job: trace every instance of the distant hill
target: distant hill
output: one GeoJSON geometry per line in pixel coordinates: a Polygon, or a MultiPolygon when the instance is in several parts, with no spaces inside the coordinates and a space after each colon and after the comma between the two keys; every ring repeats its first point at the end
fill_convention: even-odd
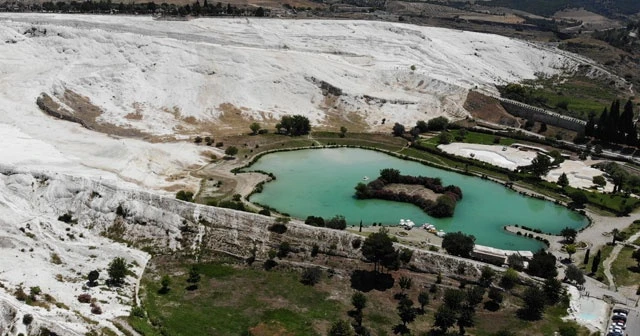
{"type": "Polygon", "coordinates": [[[513,0],[492,0],[483,4],[498,7],[505,7],[525,11],[530,13],[548,17],[553,15],[557,11],[568,8],[582,8],[611,18],[616,17],[633,15],[640,12],[640,1],[636,0],[535,0],[531,1],[513,0]]]}

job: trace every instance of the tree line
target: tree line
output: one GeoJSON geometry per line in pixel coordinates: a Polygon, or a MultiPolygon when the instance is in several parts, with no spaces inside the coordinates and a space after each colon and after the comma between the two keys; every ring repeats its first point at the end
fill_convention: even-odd
{"type": "Polygon", "coordinates": [[[254,16],[259,17],[268,16],[269,12],[262,7],[255,8],[251,7],[246,7],[240,8],[228,3],[225,5],[219,2],[214,5],[206,0],[201,4],[198,0],[192,4],[180,5],[164,3],[158,4],[151,2],[144,3],[122,2],[116,3],[109,0],[104,1],[46,1],[41,4],[36,2],[28,4],[22,3],[5,3],[0,6],[0,11],[17,12],[45,12],[68,13],[105,14],[116,14],[139,15],[159,14],[171,16],[254,16]]]}
{"type": "Polygon", "coordinates": [[[616,100],[611,103],[610,109],[605,108],[597,119],[595,113],[590,113],[585,129],[585,135],[605,142],[623,144],[631,146],[639,146],[637,130],[634,121],[633,102],[628,100],[620,113],[620,100],[616,100]]]}
{"type": "Polygon", "coordinates": [[[356,191],[355,197],[359,199],[379,199],[403,202],[414,204],[431,216],[436,218],[449,217],[453,215],[457,203],[462,197],[462,192],[459,187],[452,185],[443,187],[440,179],[421,176],[417,176],[401,175],[398,169],[387,168],[381,170],[378,178],[366,184],[360,183],[355,187],[356,191]],[[442,195],[437,198],[435,202],[418,195],[412,195],[402,192],[394,192],[383,188],[387,185],[393,183],[416,185],[420,185],[442,195]]]}

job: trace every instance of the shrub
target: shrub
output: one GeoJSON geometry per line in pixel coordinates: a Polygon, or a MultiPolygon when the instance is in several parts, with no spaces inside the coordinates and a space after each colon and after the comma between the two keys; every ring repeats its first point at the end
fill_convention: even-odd
{"type": "Polygon", "coordinates": [[[91,308],[91,313],[98,315],[102,314],[102,310],[100,306],[96,305],[95,306],[91,308]]]}
{"type": "Polygon", "coordinates": [[[281,259],[286,258],[291,250],[290,244],[289,243],[285,241],[286,242],[281,242],[278,248],[277,257],[281,259]]]}
{"type": "Polygon", "coordinates": [[[25,314],[22,320],[23,324],[28,325],[30,325],[31,324],[33,320],[33,316],[30,314],[25,314]]]}
{"type": "Polygon", "coordinates": [[[282,234],[286,232],[287,230],[287,226],[283,224],[279,223],[276,223],[268,227],[268,230],[275,233],[282,234]]]}
{"type": "Polygon", "coordinates": [[[86,293],[85,293],[78,295],[78,301],[82,303],[90,303],[92,298],[90,294],[86,293]]]}
{"type": "Polygon", "coordinates": [[[117,285],[121,284],[126,276],[128,269],[128,267],[125,259],[121,257],[115,257],[111,262],[108,268],[108,272],[110,284],[117,285]]]}
{"type": "Polygon", "coordinates": [[[352,247],[355,249],[356,249],[360,248],[362,241],[360,238],[358,238],[354,239],[351,243],[352,247]]]}
{"type": "Polygon", "coordinates": [[[132,308],[131,312],[131,316],[139,317],[140,318],[144,318],[145,316],[145,312],[143,308],[139,306],[136,306],[132,308]]]}
{"type": "Polygon", "coordinates": [[[311,256],[314,257],[319,253],[319,246],[317,244],[313,244],[311,252],[311,256]]]}
{"type": "Polygon", "coordinates": [[[319,282],[321,278],[322,272],[320,268],[318,267],[314,267],[310,268],[306,268],[303,272],[301,276],[300,282],[305,285],[313,286],[319,282]]]}
{"type": "Polygon", "coordinates": [[[24,291],[22,287],[18,287],[14,295],[18,301],[26,301],[28,297],[28,296],[24,291]]]}
{"type": "Polygon", "coordinates": [[[66,213],[58,217],[58,220],[63,222],[68,223],[72,222],[72,215],[70,213],[66,213]]]}

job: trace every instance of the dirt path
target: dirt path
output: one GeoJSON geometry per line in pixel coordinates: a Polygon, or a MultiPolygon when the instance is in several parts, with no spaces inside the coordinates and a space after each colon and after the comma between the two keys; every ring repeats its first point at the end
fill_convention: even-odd
{"type": "Polygon", "coordinates": [[[615,280],[611,272],[611,264],[616,260],[618,255],[623,247],[624,247],[625,243],[631,243],[640,237],[640,232],[636,233],[623,242],[618,243],[614,248],[608,258],[603,262],[604,272],[605,276],[606,276],[609,283],[609,289],[613,291],[617,291],[617,286],[614,280],[615,280]]]}

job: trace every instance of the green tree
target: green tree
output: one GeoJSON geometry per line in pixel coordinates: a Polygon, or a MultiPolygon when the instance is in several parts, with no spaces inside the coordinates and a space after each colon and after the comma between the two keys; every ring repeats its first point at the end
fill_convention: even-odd
{"type": "Polygon", "coordinates": [[[557,184],[563,188],[567,187],[569,185],[569,181],[567,176],[566,173],[563,172],[558,179],[557,184]]]}
{"type": "Polygon", "coordinates": [[[573,206],[577,208],[582,208],[588,202],[588,198],[586,194],[582,191],[578,190],[578,191],[573,192],[569,195],[573,203],[573,206]]]}
{"type": "Polygon", "coordinates": [[[551,162],[550,158],[546,154],[538,153],[536,157],[532,161],[531,166],[530,164],[530,169],[533,175],[539,178],[544,175],[548,172],[550,168],[551,162]]]}
{"type": "Polygon", "coordinates": [[[427,123],[428,130],[433,131],[441,131],[446,129],[449,123],[448,119],[445,117],[441,116],[429,120],[427,123]]]}
{"type": "Polygon", "coordinates": [[[404,326],[414,321],[417,315],[416,311],[413,307],[413,301],[407,298],[408,297],[403,297],[400,301],[397,308],[399,317],[400,317],[402,322],[404,326]]]}
{"type": "Polygon", "coordinates": [[[161,279],[161,289],[160,287],[159,293],[163,294],[169,292],[169,287],[171,283],[171,280],[169,276],[168,275],[164,275],[161,279]]]}
{"type": "Polygon", "coordinates": [[[255,122],[252,122],[249,127],[252,132],[253,136],[254,135],[258,134],[258,132],[261,128],[261,125],[259,123],[255,122]]]}
{"type": "Polygon", "coordinates": [[[421,308],[421,312],[423,313],[425,312],[424,308],[428,303],[429,305],[429,295],[427,292],[423,291],[421,291],[418,295],[418,303],[420,304],[421,308]]]}
{"type": "Polygon", "coordinates": [[[346,228],[347,224],[344,216],[340,215],[337,215],[332,218],[326,221],[325,226],[326,224],[326,227],[338,230],[343,230],[346,228]]]}
{"type": "Polygon", "coordinates": [[[468,307],[464,307],[460,312],[458,316],[457,323],[457,324],[459,328],[459,334],[464,336],[465,332],[465,328],[469,327],[473,327],[475,325],[474,320],[474,316],[475,312],[472,308],[468,307]]]}
{"type": "Polygon", "coordinates": [[[455,311],[461,309],[463,301],[467,298],[466,293],[461,290],[457,289],[450,289],[445,289],[444,296],[444,304],[449,308],[455,311]]]}
{"type": "Polygon", "coordinates": [[[351,298],[351,302],[355,309],[359,311],[361,311],[366,307],[367,299],[365,295],[361,292],[360,291],[356,291],[352,296],[351,298]]]}
{"type": "Polygon", "coordinates": [[[413,255],[413,250],[406,248],[401,248],[399,252],[399,257],[400,261],[404,264],[408,264],[410,261],[413,255]]]}
{"type": "Polygon", "coordinates": [[[584,260],[583,258],[583,263],[584,265],[588,264],[588,263],[590,256],[590,249],[587,249],[585,253],[584,260]]]}
{"type": "Polygon", "coordinates": [[[125,259],[121,257],[115,257],[110,263],[108,267],[109,282],[113,285],[118,285],[122,284],[126,276],[128,269],[128,267],[125,259]]]}
{"type": "Polygon", "coordinates": [[[471,235],[467,235],[459,231],[458,232],[445,234],[442,242],[442,246],[448,253],[456,256],[465,257],[469,257],[475,245],[475,237],[471,235]]]}
{"type": "Polygon", "coordinates": [[[504,273],[501,278],[500,282],[500,286],[505,289],[507,290],[511,289],[517,284],[518,280],[518,273],[512,268],[508,268],[504,273]]]}
{"type": "Polygon", "coordinates": [[[566,324],[561,326],[560,327],[558,331],[559,335],[562,336],[578,336],[578,331],[575,326],[566,324]]]}
{"type": "Polygon", "coordinates": [[[572,281],[580,285],[584,284],[585,280],[583,272],[576,266],[572,264],[567,267],[565,274],[566,278],[570,281],[572,281]]]}
{"type": "Polygon", "coordinates": [[[421,120],[416,123],[416,128],[418,128],[419,129],[421,133],[427,132],[428,130],[428,126],[426,122],[422,120],[421,120]]]}
{"type": "Polygon", "coordinates": [[[234,146],[230,146],[226,148],[225,153],[228,156],[235,156],[238,152],[238,148],[234,146]]]}
{"type": "Polygon", "coordinates": [[[488,298],[495,302],[497,305],[501,304],[504,298],[504,296],[501,290],[495,287],[491,287],[489,290],[488,294],[488,298]]]}
{"type": "Polygon", "coordinates": [[[532,321],[541,319],[544,310],[545,302],[545,297],[543,291],[536,285],[529,287],[525,290],[523,295],[524,305],[518,312],[519,317],[523,319],[532,321]]]}
{"type": "Polygon", "coordinates": [[[472,286],[471,288],[467,289],[466,294],[466,301],[470,307],[474,308],[476,306],[480,303],[482,302],[484,294],[485,294],[485,288],[478,286],[472,286]]]}
{"type": "Polygon", "coordinates": [[[565,242],[571,244],[574,242],[578,232],[574,229],[573,228],[565,227],[565,228],[561,230],[560,234],[564,239],[565,242]]]}
{"type": "Polygon", "coordinates": [[[594,176],[592,179],[593,184],[600,187],[604,187],[606,184],[606,180],[604,176],[602,175],[597,175],[599,176],[594,176]]]}
{"type": "Polygon", "coordinates": [[[570,261],[572,256],[575,252],[576,254],[576,246],[573,244],[569,244],[565,246],[565,250],[569,255],[569,259],[570,261]]]}
{"type": "Polygon", "coordinates": [[[485,265],[481,270],[481,275],[479,281],[480,285],[484,287],[489,287],[491,284],[496,274],[496,273],[492,268],[487,265],[485,265]]]}
{"type": "Polygon", "coordinates": [[[456,323],[457,319],[457,311],[452,309],[444,304],[439,307],[434,316],[434,326],[439,328],[443,334],[456,323]]]}
{"type": "Polygon", "coordinates": [[[528,274],[544,278],[554,277],[557,276],[556,263],[556,259],[554,255],[550,253],[545,252],[544,249],[534,253],[533,259],[529,261],[527,272],[528,274]]]}
{"type": "Polygon", "coordinates": [[[412,285],[412,279],[408,277],[402,276],[401,276],[399,280],[399,287],[400,287],[402,292],[403,292],[410,289],[412,285]]]}
{"type": "Polygon", "coordinates": [[[450,144],[451,142],[451,134],[445,131],[442,131],[438,136],[438,143],[441,144],[450,144]]]}
{"type": "Polygon", "coordinates": [[[615,246],[616,241],[619,241],[624,239],[619,229],[615,228],[611,231],[612,239],[612,244],[614,244],[615,246]]]}
{"type": "Polygon", "coordinates": [[[343,138],[346,136],[347,131],[348,131],[346,127],[342,126],[340,128],[340,137],[343,138]]]}
{"type": "Polygon", "coordinates": [[[374,262],[374,271],[379,271],[378,266],[389,268],[391,268],[397,263],[398,255],[396,250],[394,249],[392,240],[387,234],[387,230],[381,228],[378,232],[370,234],[363,243],[361,250],[364,258],[370,262],[374,262]]]}
{"type": "Polygon", "coordinates": [[[97,270],[93,270],[88,273],[89,286],[95,286],[96,284],[96,282],[99,277],[99,273],[97,270]]]}
{"type": "Polygon", "coordinates": [[[196,289],[198,288],[198,284],[201,278],[199,271],[196,265],[192,265],[190,268],[187,280],[187,282],[192,284],[187,288],[192,289],[196,289]]]}
{"type": "Polygon", "coordinates": [[[638,267],[639,269],[640,267],[640,248],[636,250],[632,253],[632,258],[637,261],[638,267]]]}
{"type": "Polygon", "coordinates": [[[327,336],[354,336],[354,333],[350,323],[344,320],[338,320],[332,324],[327,334],[327,336]]]}
{"type": "Polygon", "coordinates": [[[562,283],[557,279],[552,277],[545,280],[543,287],[543,292],[545,300],[548,304],[553,305],[559,302],[562,291],[562,283]]]}
{"type": "Polygon", "coordinates": [[[289,135],[296,136],[308,134],[311,129],[309,119],[301,115],[297,115],[291,116],[286,115],[281,118],[281,122],[276,125],[277,130],[284,129],[284,132],[289,135]]]}
{"type": "Polygon", "coordinates": [[[404,135],[405,131],[405,129],[404,125],[397,123],[395,123],[392,129],[394,137],[395,136],[400,136],[404,135]]]}
{"type": "Polygon", "coordinates": [[[594,256],[591,268],[591,271],[594,275],[597,271],[601,260],[601,250],[598,250],[596,256],[594,256]]]}
{"type": "Polygon", "coordinates": [[[524,270],[524,258],[518,254],[514,253],[507,258],[507,264],[513,269],[517,271],[521,271],[524,270]]]}

